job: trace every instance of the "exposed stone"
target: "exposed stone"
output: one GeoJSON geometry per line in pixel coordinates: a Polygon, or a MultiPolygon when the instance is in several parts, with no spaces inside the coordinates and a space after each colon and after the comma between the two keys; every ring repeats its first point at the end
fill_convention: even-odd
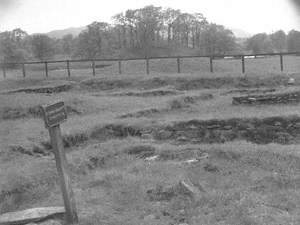
{"type": "Polygon", "coordinates": [[[288,117],[269,117],[261,119],[255,118],[234,118],[226,120],[196,120],[177,122],[164,128],[163,127],[158,130],[153,130],[153,138],[160,140],[172,139],[176,141],[199,143],[222,143],[228,141],[241,140],[245,140],[260,144],[275,143],[287,144],[297,142],[297,136],[300,135],[300,117],[296,116],[290,116],[288,117]],[[278,138],[283,135],[288,142],[284,142],[278,138]],[[199,129],[191,129],[192,125],[199,129]]]}
{"type": "Polygon", "coordinates": [[[172,186],[166,187],[158,186],[154,189],[147,190],[147,194],[150,201],[168,201],[175,197],[179,195],[188,197],[193,201],[197,200],[200,196],[201,192],[205,192],[204,188],[202,186],[198,187],[194,186],[191,182],[184,181],[180,181],[179,183],[172,186]]]}
{"type": "Polygon", "coordinates": [[[154,161],[158,159],[159,159],[159,155],[154,155],[156,156],[153,156],[145,158],[145,161],[154,161]]]}
{"type": "Polygon", "coordinates": [[[217,166],[210,164],[206,164],[203,168],[208,172],[213,172],[214,173],[219,172],[219,170],[217,166]]]}
{"type": "Polygon", "coordinates": [[[178,185],[178,189],[179,193],[185,195],[189,196],[192,200],[195,200],[199,198],[200,196],[200,194],[199,189],[192,184],[190,183],[185,182],[187,181],[180,181],[178,185]]]}
{"type": "Polygon", "coordinates": [[[162,140],[164,140],[170,138],[172,136],[172,132],[170,131],[164,130],[162,130],[157,133],[157,137],[162,140]]]}
{"type": "Polygon", "coordinates": [[[187,137],[183,136],[178,137],[176,140],[182,142],[184,142],[188,140],[187,137]]]}
{"type": "Polygon", "coordinates": [[[145,222],[146,221],[152,221],[156,219],[155,215],[151,214],[144,217],[145,222]]]}
{"type": "Polygon", "coordinates": [[[125,152],[131,155],[135,155],[140,158],[147,158],[153,156],[155,152],[155,148],[149,145],[138,145],[136,146],[132,146],[126,149],[125,148],[125,152]]]}
{"type": "Polygon", "coordinates": [[[233,97],[233,99],[232,103],[235,105],[242,104],[246,104],[250,105],[255,104],[281,104],[296,103],[300,102],[300,91],[295,91],[297,92],[291,92],[274,94],[262,95],[252,95],[237,97],[233,97]]]}
{"type": "Polygon", "coordinates": [[[152,135],[150,134],[142,134],[141,137],[143,139],[151,139],[152,137],[152,135]]]}

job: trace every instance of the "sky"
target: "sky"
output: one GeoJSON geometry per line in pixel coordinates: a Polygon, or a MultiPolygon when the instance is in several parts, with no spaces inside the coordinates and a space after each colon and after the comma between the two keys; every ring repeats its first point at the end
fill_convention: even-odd
{"type": "Polygon", "coordinates": [[[300,30],[300,7],[297,7],[298,0],[179,0],[110,0],[106,1],[96,0],[0,0],[0,31],[9,30],[16,28],[20,28],[30,33],[41,33],[72,27],[84,26],[96,21],[112,22],[111,17],[120,12],[130,9],[140,8],[151,4],[156,6],[169,7],[191,13],[199,12],[204,14],[208,21],[224,25],[229,28],[234,28],[241,29],[252,34],[263,32],[271,33],[277,30],[281,29],[287,32],[292,29],[300,30]]]}

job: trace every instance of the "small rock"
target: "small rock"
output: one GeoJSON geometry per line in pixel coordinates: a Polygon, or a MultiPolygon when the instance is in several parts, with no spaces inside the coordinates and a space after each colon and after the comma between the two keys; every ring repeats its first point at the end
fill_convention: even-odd
{"type": "Polygon", "coordinates": [[[181,136],[176,139],[176,140],[181,142],[189,140],[184,136],[181,136]]]}
{"type": "Polygon", "coordinates": [[[188,127],[191,129],[197,129],[199,128],[194,125],[192,125],[188,127]]]}
{"type": "Polygon", "coordinates": [[[288,82],[286,83],[289,85],[293,85],[295,83],[295,79],[293,78],[289,78],[288,82]]]}
{"type": "Polygon", "coordinates": [[[172,132],[170,131],[161,130],[160,132],[159,130],[158,137],[158,138],[162,140],[167,139],[168,139],[172,136],[172,132]]]}
{"type": "Polygon", "coordinates": [[[203,168],[208,172],[219,172],[219,170],[217,166],[210,164],[206,164],[203,168]]]}
{"type": "Polygon", "coordinates": [[[191,159],[183,161],[183,163],[188,164],[196,163],[200,161],[195,158],[194,158],[192,159],[191,159]]]}
{"type": "Polygon", "coordinates": [[[184,181],[180,181],[178,186],[178,190],[180,194],[187,195],[193,200],[197,199],[198,198],[200,194],[198,189],[192,184],[190,183],[189,185],[188,183],[184,181]]]}
{"type": "Polygon", "coordinates": [[[144,220],[148,221],[151,220],[155,220],[156,218],[156,216],[152,214],[146,216],[145,215],[144,220]]]}
{"type": "Polygon", "coordinates": [[[276,126],[281,126],[282,125],[281,122],[278,121],[273,124],[276,126]]]}
{"type": "Polygon", "coordinates": [[[143,139],[151,139],[152,137],[152,135],[150,134],[142,134],[141,137],[143,139]]]}
{"type": "Polygon", "coordinates": [[[210,125],[205,128],[209,129],[216,129],[220,128],[220,125],[218,124],[214,124],[216,125],[210,125]]]}
{"type": "Polygon", "coordinates": [[[159,157],[159,155],[154,155],[156,156],[153,156],[145,158],[145,161],[154,161],[158,159],[159,157]]]}

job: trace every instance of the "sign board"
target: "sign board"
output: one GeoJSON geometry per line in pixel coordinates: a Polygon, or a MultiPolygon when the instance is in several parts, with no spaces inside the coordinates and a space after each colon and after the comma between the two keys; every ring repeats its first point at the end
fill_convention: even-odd
{"type": "Polygon", "coordinates": [[[51,143],[55,157],[56,165],[59,177],[63,198],[65,207],[66,215],[65,217],[67,224],[78,224],[78,218],[74,194],[71,185],[71,180],[69,174],[67,163],[67,159],[65,154],[62,136],[61,134],[60,123],[64,122],[67,118],[67,114],[64,102],[61,101],[50,105],[42,106],[41,105],[41,109],[44,117],[45,125],[49,132],[51,143]]]}
{"type": "Polygon", "coordinates": [[[65,121],[66,121],[67,117],[67,114],[64,102],[61,101],[54,104],[43,106],[41,106],[42,111],[44,118],[46,128],[50,128],[56,126],[65,121]]]}

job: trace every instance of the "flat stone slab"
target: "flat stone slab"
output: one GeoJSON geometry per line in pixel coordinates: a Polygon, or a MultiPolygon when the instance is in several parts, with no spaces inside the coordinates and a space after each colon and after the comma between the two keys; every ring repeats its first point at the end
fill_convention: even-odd
{"type": "Polygon", "coordinates": [[[39,221],[58,216],[63,216],[65,213],[65,208],[63,207],[46,207],[44,208],[37,208],[29,209],[21,211],[14,212],[10,212],[0,215],[0,225],[20,225],[39,221]]]}

